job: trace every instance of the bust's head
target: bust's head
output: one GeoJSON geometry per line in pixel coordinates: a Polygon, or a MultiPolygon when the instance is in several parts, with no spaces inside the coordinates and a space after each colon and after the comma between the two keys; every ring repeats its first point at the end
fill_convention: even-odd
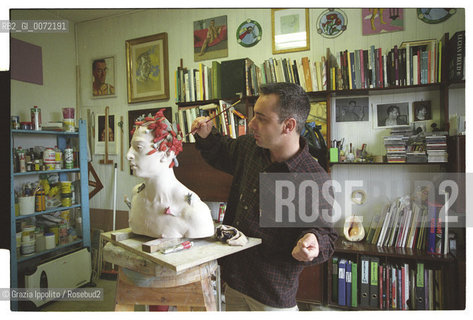
{"type": "Polygon", "coordinates": [[[172,126],[170,122],[163,116],[163,110],[159,110],[154,117],[146,117],[135,122],[135,126],[131,133],[133,136],[130,147],[127,153],[127,158],[130,163],[130,167],[135,175],[139,177],[151,177],[156,175],[165,170],[172,170],[173,166],[178,164],[176,157],[182,150],[182,138],[177,133],[177,128],[172,126]]]}

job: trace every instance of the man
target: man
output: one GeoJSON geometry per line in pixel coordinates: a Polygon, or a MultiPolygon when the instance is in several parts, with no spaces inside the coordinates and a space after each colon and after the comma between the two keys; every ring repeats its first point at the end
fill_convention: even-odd
{"type": "Polygon", "coordinates": [[[112,95],[115,93],[114,88],[112,85],[105,83],[107,70],[106,63],[105,59],[98,59],[93,62],[93,74],[94,78],[93,87],[93,96],[97,96],[112,95]]]}
{"type": "MultiPolygon", "coordinates": [[[[191,128],[196,129],[196,145],[207,163],[234,176],[223,224],[235,226],[247,236],[262,238],[262,244],[219,260],[222,271],[222,278],[227,284],[225,294],[227,311],[298,310],[295,298],[298,286],[298,277],[304,266],[325,262],[332,254],[337,235],[331,227],[324,228],[314,224],[306,228],[260,228],[259,223],[260,213],[259,194],[259,172],[310,172],[314,173],[316,183],[320,186],[329,179],[328,175],[309,153],[306,141],[300,134],[310,110],[309,99],[301,87],[290,83],[273,83],[261,87],[260,95],[254,107],[255,116],[248,125],[254,134],[241,136],[234,140],[212,132],[212,122],[207,122],[205,117],[196,118],[191,128]]],[[[321,201],[321,207],[331,210],[328,203],[321,201]]]]}
{"type": "Polygon", "coordinates": [[[351,100],[348,105],[343,110],[340,119],[337,121],[360,121],[362,120],[364,115],[361,115],[357,113],[356,102],[357,101],[351,100]]]}
{"type": "Polygon", "coordinates": [[[387,108],[386,113],[387,111],[387,117],[385,120],[385,126],[389,126],[404,125],[406,124],[406,122],[400,118],[400,111],[399,107],[395,105],[392,105],[387,108]]]}

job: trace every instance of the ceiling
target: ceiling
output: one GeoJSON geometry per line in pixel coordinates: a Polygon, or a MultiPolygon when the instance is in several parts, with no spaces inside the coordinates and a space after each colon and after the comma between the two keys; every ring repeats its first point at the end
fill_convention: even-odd
{"type": "Polygon", "coordinates": [[[77,23],[89,21],[96,20],[108,17],[126,14],[143,10],[144,9],[62,9],[58,10],[50,9],[49,12],[61,19],[65,19],[71,21],[69,22],[77,23]]]}

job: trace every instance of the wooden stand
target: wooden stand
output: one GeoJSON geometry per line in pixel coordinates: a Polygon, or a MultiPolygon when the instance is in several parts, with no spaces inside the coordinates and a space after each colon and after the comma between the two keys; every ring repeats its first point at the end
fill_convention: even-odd
{"type": "Polygon", "coordinates": [[[115,311],[134,311],[134,305],[165,305],[176,306],[179,311],[201,310],[214,311],[220,310],[219,303],[220,282],[219,271],[216,259],[252,247],[261,243],[261,239],[249,238],[248,244],[242,247],[232,247],[209,238],[194,240],[195,246],[186,250],[170,254],[163,254],[154,250],[157,245],[151,238],[134,234],[128,228],[101,234],[102,241],[107,241],[103,248],[103,260],[119,266],[117,286],[115,311]],[[211,282],[212,274],[216,274],[217,286],[217,299],[215,299],[211,282]]]}

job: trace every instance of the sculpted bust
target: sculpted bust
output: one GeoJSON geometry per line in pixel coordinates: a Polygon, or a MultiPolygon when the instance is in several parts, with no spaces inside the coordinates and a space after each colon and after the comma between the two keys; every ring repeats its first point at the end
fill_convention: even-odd
{"type": "Polygon", "coordinates": [[[153,117],[147,117],[142,121],[135,122],[135,127],[131,134],[133,134],[130,147],[127,153],[127,157],[134,175],[144,179],[144,183],[135,186],[133,190],[129,220],[129,224],[133,232],[139,234],[157,238],[200,238],[212,236],[214,232],[214,227],[209,208],[195,193],[178,181],[174,174],[173,167],[177,162],[176,156],[182,149],[182,141],[177,137],[176,130],[163,115],[162,109],[153,117]]]}

